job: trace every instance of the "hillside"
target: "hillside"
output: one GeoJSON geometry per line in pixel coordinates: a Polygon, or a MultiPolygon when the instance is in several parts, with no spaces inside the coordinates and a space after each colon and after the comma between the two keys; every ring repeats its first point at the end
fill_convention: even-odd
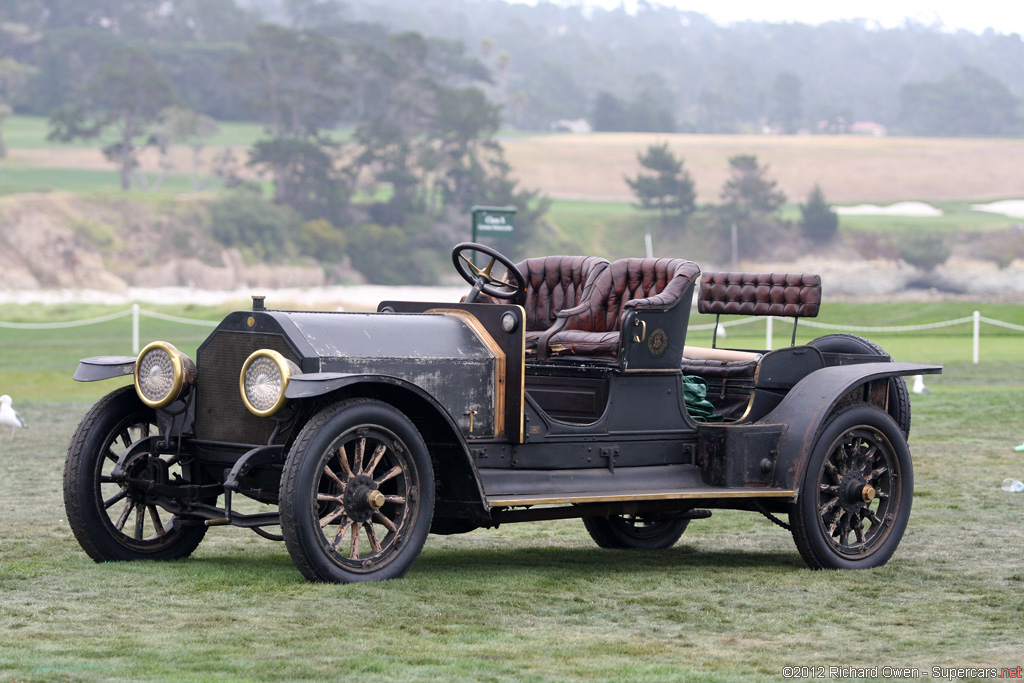
{"type": "Polygon", "coordinates": [[[324,269],[314,262],[288,265],[247,264],[238,250],[223,248],[205,235],[203,213],[192,198],[155,204],[143,201],[88,198],[65,193],[39,193],[0,197],[0,269],[3,273],[3,288],[13,290],[55,289],[94,289],[115,291],[134,286],[157,287],[186,286],[204,289],[232,289],[245,286],[291,287],[323,285],[326,280],[324,269]]]}

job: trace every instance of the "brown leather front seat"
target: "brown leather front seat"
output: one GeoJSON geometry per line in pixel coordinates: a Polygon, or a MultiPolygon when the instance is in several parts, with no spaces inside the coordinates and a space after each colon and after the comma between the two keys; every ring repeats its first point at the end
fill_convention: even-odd
{"type": "MultiPolygon", "coordinates": [[[[591,256],[546,256],[527,259],[516,264],[526,282],[526,289],[519,302],[524,307],[526,315],[526,347],[528,351],[536,348],[539,336],[550,328],[560,311],[576,306],[588,297],[596,276],[607,267],[609,262],[603,258],[591,256]]],[[[496,301],[485,295],[476,298],[478,302],[496,301]]]]}
{"type": "Polygon", "coordinates": [[[588,297],[574,308],[566,309],[557,314],[558,323],[540,338],[539,353],[547,352],[554,356],[589,356],[616,359],[621,345],[622,322],[626,314],[633,309],[669,310],[678,304],[700,273],[699,267],[693,262],[681,259],[652,259],[631,258],[614,261],[597,276],[588,297]]]}

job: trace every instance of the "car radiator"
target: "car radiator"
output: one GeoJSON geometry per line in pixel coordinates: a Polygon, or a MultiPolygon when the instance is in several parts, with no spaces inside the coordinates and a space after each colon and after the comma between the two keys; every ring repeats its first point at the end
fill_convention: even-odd
{"type": "MultiPolygon", "coordinates": [[[[248,411],[240,396],[239,377],[242,366],[250,354],[259,349],[274,349],[301,367],[301,360],[282,335],[247,332],[220,331],[207,341],[197,355],[198,380],[197,385],[195,430],[197,438],[203,440],[262,445],[268,442],[277,423],[273,419],[257,417],[248,411]]],[[[282,443],[286,435],[280,433],[274,442],[282,443]]]]}

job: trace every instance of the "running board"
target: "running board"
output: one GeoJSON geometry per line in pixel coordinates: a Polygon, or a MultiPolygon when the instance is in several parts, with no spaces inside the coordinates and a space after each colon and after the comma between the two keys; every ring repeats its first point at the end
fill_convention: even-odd
{"type": "Polygon", "coordinates": [[[672,490],[656,490],[625,494],[615,494],[600,492],[585,492],[556,495],[550,494],[534,495],[528,494],[491,496],[486,498],[488,505],[493,508],[544,505],[604,503],[677,500],[719,500],[723,499],[766,498],[796,500],[797,490],[767,489],[744,489],[703,487],[672,490]]]}

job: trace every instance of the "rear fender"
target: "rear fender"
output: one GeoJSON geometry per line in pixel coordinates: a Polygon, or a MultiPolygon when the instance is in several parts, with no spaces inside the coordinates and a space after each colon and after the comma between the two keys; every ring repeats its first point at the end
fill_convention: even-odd
{"type": "Polygon", "coordinates": [[[390,404],[407,416],[421,433],[427,445],[434,468],[436,492],[435,517],[489,519],[489,514],[479,476],[462,433],[446,409],[432,396],[420,387],[405,380],[388,376],[341,373],[307,373],[291,376],[286,395],[291,400],[309,399],[325,396],[333,400],[342,400],[350,398],[373,398],[390,404]]]}
{"type": "Polygon", "coordinates": [[[941,366],[906,363],[881,362],[827,367],[813,372],[797,384],[776,408],[758,423],[781,425],[784,431],[778,445],[778,453],[773,473],[773,486],[788,489],[798,489],[818,435],[832,411],[842,399],[858,389],[863,389],[864,400],[885,409],[888,379],[895,376],[942,373],[941,366]]]}

